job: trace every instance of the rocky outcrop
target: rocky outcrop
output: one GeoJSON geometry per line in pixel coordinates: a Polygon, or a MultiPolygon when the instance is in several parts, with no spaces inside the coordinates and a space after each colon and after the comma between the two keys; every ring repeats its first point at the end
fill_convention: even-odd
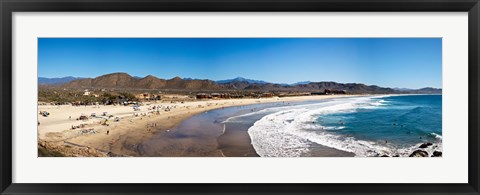
{"type": "Polygon", "coordinates": [[[38,156],[41,157],[106,157],[107,155],[103,152],[90,147],[80,147],[69,145],[65,145],[65,143],[63,142],[53,142],[39,141],[38,148],[38,156]]]}
{"type": "Polygon", "coordinates": [[[416,150],[411,154],[410,153],[409,157],[428,157],[428,153],[426,151],[420,150],[416,150]]]}
{"type": "Polygon", "coordinates": [[[440,143],[433,143],[427,142],[416,146],[415,149],[416,150],[411,153],[410,153],[409,157],[441,157],[442,155],[441,149],[441,145],[438,144],[440,143]]]}
{"type": "Polygon", "coordinates": [[[438,151],[434,151],[431,157],[442,157],[442,152],[438,151]]]}
{"type": "Polygon", "coordinates": [[[419,148],[426,148],[433,145],[432,143],[424,143],[420,145],[419,148]]]}

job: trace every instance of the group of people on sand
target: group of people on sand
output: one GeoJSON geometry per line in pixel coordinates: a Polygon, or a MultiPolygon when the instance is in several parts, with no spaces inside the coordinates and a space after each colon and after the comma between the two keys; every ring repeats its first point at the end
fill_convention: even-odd
{"type": "Polygon", "coordinates": [[[44,117],[47,117],[51,114],[49,112],[45,111],[41,111],[38,113],[44,117]]]}
{"type": "Polygon", "coordinates": [[[87,126],[87,124],[81,124],[76,126],[72,125],[71,128],[72,130],[80,128],[85,128],[83,127],[87,126]]]}
{"type": "Polygon", "coordinates": [[[156,127],[157,125],[157,123],[155,122],[151,123],[147,123],[147,128],[152,127],[156,127]]]}

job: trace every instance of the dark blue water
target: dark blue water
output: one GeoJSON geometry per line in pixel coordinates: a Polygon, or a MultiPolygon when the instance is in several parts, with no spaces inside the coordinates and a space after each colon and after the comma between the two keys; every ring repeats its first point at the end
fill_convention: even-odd
{"type": "Polygon", "coordinates": [[[355,110],[351,112],[341,112],[321,115],[317,118],[317,122],[323,126],[332,127],[339,130],[331,131],[330,133],[357,138],[355,139],[379,142],[383,142],[399,147],[397,148],[407,147],[422,142],[433,142],[439,139],[442,134],[442,95],[410,95],[408,96],[395,96],[375,98],[365,106],[360,106],[355,110]]]}

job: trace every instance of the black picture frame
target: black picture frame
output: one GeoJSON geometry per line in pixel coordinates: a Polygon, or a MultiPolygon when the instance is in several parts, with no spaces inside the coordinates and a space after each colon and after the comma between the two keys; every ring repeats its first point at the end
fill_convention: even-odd
{"type": "Polygon", "coordinates": [[[412,194],[479,194],[479,120],[479,66],[480,46],[479,17],[480,7],[479,0],[232,0],[228,1],[214,0],[93,0],[89,1],[71,0],[0,0],[1,33],[0,40],[1,45],[0,88],[0,190],[2,194],[173,194],[313,194],[412,194]],[[174,12],[178,11],[191,12],[211,11],[216,12],[256,12],[260,11],[269,12],[423,12],[468,12],[468,106],[468,156],[468,183],[464,184],[369,184],[365,183],[351,184],[216,184],[66,184],[52,184],[32,183],[26,184],[12,183],[12,63],[12,12],[86,12],[174,12]]]}

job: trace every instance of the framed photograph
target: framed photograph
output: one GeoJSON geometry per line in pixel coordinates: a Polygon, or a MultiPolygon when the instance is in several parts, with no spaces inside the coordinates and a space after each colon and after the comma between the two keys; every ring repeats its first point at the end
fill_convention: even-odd
{"type": "Polygon", "coordinates": [[[114,0],[78,1],[1,1],[1,76],[0,187],[2,194],[200,194],[209,193],[242,194],[329,194],[333,193],[352,194],[479,194],[478,74],[479,58],[479,0],[345,1],[314,0],[310,1],[251,1],[247,0],[233,1],[127,1],[114,0]]]}

